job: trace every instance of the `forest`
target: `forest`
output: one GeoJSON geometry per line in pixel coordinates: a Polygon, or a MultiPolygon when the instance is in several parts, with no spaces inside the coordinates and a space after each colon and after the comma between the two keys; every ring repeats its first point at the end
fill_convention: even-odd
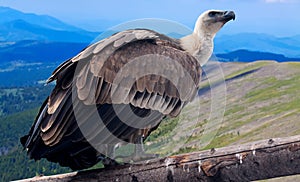
{"type": "Polygon", "coordinates": [[[19,138],[28,132],[29,129],[33,122],[40,105],[49,93],[52,86],[23,87],[11,88],[1,88],[0,91],[0,146],[0,181],[6,181],[30,177],[41,174],[53,174],[70,171],[69,169],[60,167],[54,163],[50,163],[45,160],[43,160],[36,162],[33,160],[29,160],[23,148],[19,142],[19,138]]]}

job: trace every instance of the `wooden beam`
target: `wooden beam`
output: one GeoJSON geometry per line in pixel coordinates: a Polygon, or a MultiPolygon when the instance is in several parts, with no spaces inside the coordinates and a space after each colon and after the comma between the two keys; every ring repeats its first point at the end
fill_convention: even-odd
{"type": "Polygon", "coordinates": [[[146,161],[140,163],[120,166],[109,169],[100,169],[49,176],[38,177],[22,180],[22,182],[37,181],[122,181],[207,181],[248,181],[259,180],[291,175],[300,174],[300,135],[286,138],[280,138],[258,141],[241,145],[236,145],[218,149],[213,149],[204,151],[178,155],[146,161]]]}

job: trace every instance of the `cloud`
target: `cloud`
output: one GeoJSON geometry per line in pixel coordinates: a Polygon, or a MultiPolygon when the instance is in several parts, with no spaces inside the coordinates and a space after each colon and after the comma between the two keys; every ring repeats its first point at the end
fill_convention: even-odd
{"type": "Polygon", "coordinates": [[[295,0],[263,0],[267,3],[288,3],[295,2],[295,0]]]}

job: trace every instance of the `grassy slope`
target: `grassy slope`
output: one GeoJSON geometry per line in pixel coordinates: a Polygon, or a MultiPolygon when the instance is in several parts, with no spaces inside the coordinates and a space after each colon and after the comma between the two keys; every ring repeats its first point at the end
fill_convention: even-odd
{"type": "MultiPolygon", "coordinates": [[[[185,125],[189,122],[189,128],[193,128],[193,132],[181,137],[176,143],[184,143],[178,152],[186,152],[237,144],[275,137],[282,137],[300,134],[300,126],[298,123],[300,107],[300,63],[279,63],[268,61],[261,61],[252,63],[222,63],[221,66],[223,70],[227,89],[226,94],[226,106],[223,121],[214,125],[210,129],[205,129],[206,123],[210,123],[214,124],[215,120],[209,118],[211,102],[210,90],[202,93],[198,101],[192,103],[186,107],[182,114],[187,116],[183,116],[191,119],[186,123],[184,118],[179,120],[178,125],[185,125]],[[203,136],[204,131],[212,134],[211,138],[207,139],[203,136]]],[[[170,146],[168,149],[155,151],[161,153],[179,153],[170,146]]],[[[213,63],[205,69],[216,73],[214,75],[220,75],[213,63]]],[[[155,146],[160,141],[165,139],[158,139],[152,138],[147,144],[155,146]]],[[[205,79],[201,84],[201,88],[207,87],[209,81],[205,79]]],[[[218,85],[212,88],[216,90],[221,89],[221,85],[218,85]]],[[[184,132],[184,129],[175,131],[175,133],[184,132]]],[[[162,133],[163,128],[158,130],[162,133]]],[[[168,124],[162,124],[163,127],[168,124]]],[[[167,129],[166,133],[170,133],[167,129]]]]}
{"type": "MultiPolygon", "coordinates": [[[[226,85],[226,104],[220,100],[220,105],[225,104],[225,112],[222,122],[214,121],[215,119],[209,116],[211,109],[211,90],[207,90],[201,93],[197,102],[192,103],[186,107],[182,114],[185,115],[191,115],[188,122],[191,126],[189,128],[192,132],[176,141],[180,149],[171,147],[163,150],[154,150],[153,152],[164,154],[188,152],[200,150],[240,144],[257,140],[270,138],[291,136],[300,134],[299,114],[300,108],[300,63],[279,63],[271,61],[259,61],[252,63],[222,63],[221,65],[223,72],[226,85]]],[[[220,83],[221,77],[221,73],[215,68],[219,65],[214,63],[208,66],[205,70],[211,71],[215,77],[211,78],[212,83],[220,83]]],[[[284,177],[272,181],[291,181],[300,180],[300,176],[284,177]]],[[[158,138],[149,138],[153,140],[147,143],[150,148],[161,140],[165,140],[158,138]]],[[[178,125],[186,125],[185,118],[175,122],[171,119],[169,123],[175,123],[178,125]]],[[[202,79],[201,88],[207,88],[209,84],[207,79],[202,79]]],[[[221,90],[223,86],[217,84],[212,90],[221,90]]],[[[168,124],[162,124],[162,128],[157,131],[164,133],[164,127],[168,124]]],[[[180,133],[185,129],[179,130],[172,133],[180,133]]],[[[165,133],[171,133],[168,129],[165,133]]],[[[172,127],[176,129],[181,127],[172,127]]]]}
{"type": "MultiPolygon", "coordinates": [[[[220,106],[225,105],[225,112],[221,122],[210,116],[211,109],[211,91],[222,90],[222,84],[213,84],[220,83],[222,73],[216,69],[219,64],[212,63],[206,69],[214,75],[210,79],[214,86],[212,90],[206,90],[210,86],[208,79],[204,78],[201,84],[202,92],[201,91],[198,100],[188,105],[181,114],[181,118],[167,120],[167,122],[162,123],[161,127],[151,135],[147,143],[149,151],[167,155],[201,150],[226,146],[231,145],[236,145],[257,140],[266,139],[276,137],[284,137],[300,134],[299,114],[300,108],[300,63],[280,63],[269,61],[260,61],[252,63],[223,63],[220,65],[223,72],[226,85],[226,102],[221,98],[219,102],[220,106]],[[177,133],[183,133],[179,139],[175,137],[177,133]],[[165,146],[163,141],[174,144],[165,146]],[[160,133],[165,133],[161,136],[156,135],[160,133]]],[[[300,180],[300,176],[293,176],[275,179],[269,181],[296,181],[300,180]]]]}

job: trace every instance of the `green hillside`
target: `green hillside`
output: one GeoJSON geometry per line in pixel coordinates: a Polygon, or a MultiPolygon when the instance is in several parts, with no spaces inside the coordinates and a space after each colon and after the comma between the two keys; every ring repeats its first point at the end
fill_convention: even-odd
{"type": "MultiPolygon", "coordinates": [[[[205,69],[209,79],[204,77],[201,83],[200,96],[192,103],[186,106],[180,117],[173,119],[166,119],[157,130],[152,133],[145,142],[147,151],[161,154],[161,156],[193,151],[239,144],[262,139],[266,139],[276,137],[282,137],[300,134],[299,114],[300,108],[300,63],[280,63],[269,61],[259,61],[261,62],[245,63],[217,63],[211,62],[205,69]],[[225,84],[222,84],[222,75],[224,75],[225,84]],[[221,73],[219,66],[223,69],[221,73]],[[212,84],[212,88],[208,87],[212,84]],[[226,87],[226,91],[222,90],[226,87]]],[[[18,138],[26,133],[29,129],[33,121],[39,106],[48,93],[51,87],[33,87],[31,88],[6,88],[0,89],[0,171],[1,181],[26,178],[41,174],[47,175],[67,172],[69,169],[60,167],[56,164],[50,163],[44,160],[37,162],[28,159],[25,153],[19,143],[18,138]]]]}
{"type": "Polygon", "coordinates": [[[25,152],[19,143],[19,138],[28,132],[31,126],[39,107],[50,91],[51,86],[45,87],[41,86],[39,87],[9,88],[4,88],[0,89],[0,181],[5,181],[30,177],[40,174],[53,174],[71,171],[68,169],[59,167],[57,164],[50,163],[44,160],[36,163],[32,160],[28,160],[25,152]]]}
{"type": "MultiPolygon", "coordinates": [[[[168,140],[180,146],[179,152],[187,152],[239,144],[262,139],[291,136],[300,134],[299,114],[300,108],[300,63],[279,63],[271,61],[261,61],[252,63],[220,63],[222,68],[226,85],[226,98],[225,103],[217,103],[220,110],[224,109],[221,105],[225,106],[224,118],[210,118],[211,110],[211,90],[207,89],[208,84],[208,80],[201,81],[202,93],[200,89],[200,98],[186,107],[183,112],[179,122],[175,119],[162,125],[162,127],[153,133],[153,137],[158,133],[163,133],[162,137],[171,132],[162,130],[169,128],[169,123],[176,123],[173,125],[183,125],[183,127],[177,126],[172,128],[178,128],[178,131],[172,131],[173,135],[161,139],[160,136],[156,138],[150,137],[148,143],[150,151],[166,154],[178,153],[178,147],[170,147],[165,149],[163,145],[155,149],[162,141],[168,140]]],[[[215,78],[211,78],[214,92],[220,90],[225,86],[220,83],[221,78],[217,63],[212,63],[204,70],[209,70],[215,78]]]]}

